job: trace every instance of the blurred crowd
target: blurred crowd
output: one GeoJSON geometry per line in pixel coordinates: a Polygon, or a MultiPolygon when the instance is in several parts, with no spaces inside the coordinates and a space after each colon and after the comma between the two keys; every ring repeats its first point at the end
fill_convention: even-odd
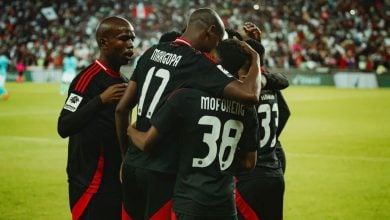
{"type": "Polygon", "coordinates": [[[0,50],[8,55],[15,65],[21,62],[28,66],[40,66],[48,68],[62,68],[62,59],[69,53],[74,53],[78,60],[79,68],[86,67],[97,55],[97,45],[94,39],[94,32],[99,20],[107,16],[116,15],[127,17],[133,24],[137,35],[136,46],[139,54],[157,42],[162,33],[173,30],[181,31],[185,24],[187,15],[194,9],[200,7],[209,7],[215,9],[221,16],[226,26],[242,32],[241,27],[245,21],[251,21],[260,27],[262,31],[262,40],[266,50],[266,64],[271,68],[289,68],[312,69],[323,67],[342,69],[349,69],[382,73],[390,70],[390,0],[319,0],[315,1],[307,0],[234,0],[230,1],[218,0],[197,0],[193,1],[179,0],[144,1],[130,0],[117,1],[111,0],[65,0],[61,1],[39,0],[2,0],[0,4],[0,50]]]}

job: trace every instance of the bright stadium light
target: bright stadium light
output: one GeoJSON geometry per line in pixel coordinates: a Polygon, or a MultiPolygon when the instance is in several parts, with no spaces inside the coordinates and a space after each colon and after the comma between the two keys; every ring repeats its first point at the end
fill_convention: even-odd
{"type": "Polygon", "coordinates": [[[356,13],[357,12],[353,9],[351,9],[350,12],[351,15],[355,15],[356,13]]]}
{"type": "Polygon", "coordinates": [[[260,8],[259,4],[254,4],[253,6],[254,10],[259,10],[260,8]]]}

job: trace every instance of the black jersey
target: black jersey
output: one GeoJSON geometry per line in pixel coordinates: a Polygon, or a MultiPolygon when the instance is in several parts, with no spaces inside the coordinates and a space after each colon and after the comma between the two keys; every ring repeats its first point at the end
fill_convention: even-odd
{"type": "Polygon", "coordinates": [[[234,183],[232,172],[234,156],[238,148],[243,152],[256,151],[258,140],[258,122],[254,107],[246,107],[238,102],[226,99],[217,98],[199,90],[189,89],[181,89],[174,92],[152,118],[151,122],[162,135],[174,133],[176,138],[169,140],[180,148],[179,167],[173,198],[175,212],[198,216],[219,216],[234,215],[236,212],[233,193],[234,183]]]}
{"type": "Polygon", "coordinates": [[[252,172],[238,175],[239,180],[247,178],[251,178],[255,176],[281,176],[281,170],[279,169],[281,166],[279,161],[275,152],[275,148],[277,141],[277,132],[279,119],[278,97],[275,91],[271,90],[262,90],[261,92],[259,105],[257,107],[257,112],[259,120],[259,132],[260,140],[258,144],[257,155],[258,156],[255,170],[252,172]]]}
{"type": "Polygon", "coordinates": [[[119,172],[121,161],[121,157],[120,150],[115,131],[115,104],[109,104],[103,105],[99,96],[104,91],[111,85],[124,82],[119,73],[116,73],[107,68],[97,60],[96,62],[85,69],[73,80],[70,86],[68,97],[60,114],[58,122],[58,132],[63,137],[69,137],[67,169],[68,179],[69,183],[73,186],[78,186],[83,189],[91,187],[99,192],[120,191],[119,172]]]}
{"type": "MultiPolygon", "coordinates": [[[[137,83],[137,96],[138,102],[136,128],[142,131],[146,131],[150,126],[150,120],[160,100],[175,89],[186,87],[200,89],[208,92],[216,96],[221,96],[223,92],[224,87],[234,79],[228,72],[208,58],[202,53],[194,49],[183,39],[178,39],[171,43],[163,43],[152,47],[145,52],[139,60],[131,79],[137,83]]],[[[143,153],[131,145],[126,154],[125,163],[135,166],[162,172],[175,173],[177,169],[175,157],[176,153],[168,148],[173,147],[163,142],[158,143],[165,147],[157,147],[153,152],[143,153]]],[[[175,137],[169,136],[163,140],[167,140],[175,137]]]]}

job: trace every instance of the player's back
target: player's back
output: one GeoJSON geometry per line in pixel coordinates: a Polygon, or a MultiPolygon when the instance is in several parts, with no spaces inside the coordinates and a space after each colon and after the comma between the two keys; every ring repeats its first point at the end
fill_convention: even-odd
{"type": "Polygon", "coordinates": [[[246,173],[241,174],[237,176],[240,180],[251,178],[254,176],[280,176],[281,172],[280,168],[281,166],[275,151],[276,147],[277,137],[277,132],[279,119],[279,112],[277,96],[276,91],[272,90],[262,90],[260,97],[260,102],[257,106],[257,111],[259,122],[259,136],[260,140],[258,144],[257,155],[257,160],[256,167],[254,172],[246,173]]]}
{"type": "Polygon", "coordinates": [[[223,215],[234,206],[234,200],[233,196],[234,184],[232,173],[234,157],[237,149],[239,148],[244,151],[256,151],[257,120],[254,108],[245,106],[238,102],[227,99],[218,98],[202,91],[191,89],[181,89],[173,96],[169,102],[178,114],[182,115],[180,122],[175,122],[177,127],[176,138],[180,153],[178,175],[174,195],[174,205],[176,210],[194,210],[194,207],[205,212],[201,207],[213,207],[213,210],[208,211],[203,215],[223,215]]]}
{"type": "MultiPolygon", "coordinates": [[[[174,41],[176,42],[159,44],[151,48],[144,53],[139,60],[131,79],[137,83],[137,97],[138,101],[136,126],[138,130],[145,131],[150,128],[150,119],[155,111],[160,100],[176,89],[186,87],[201,89],[209,92],[214,95],[222,95],[224,87],[234,79],[230,74],[223,71],[214,63],[200,52],[194,49],[189,45],[178,40],[174,41]]],[[[167,137],[159,144],[165,147],[157,147],[152,151],[145,154],[134,147],[130,147],[126,157],[126,162],[134,166],[162,172],[176,173],[177,169],[175,148],[169,141],[172,137],[167,137]]]]}
{"type": "Polygon", "coordinates": [[[224,87],[227,83],[231,81],[230,77],[225,76],[222,71],[218,69],[214,62],[209,60],[200,52],[187,45],[179,40],[171,43],[162,43],[155,46],[146,51],[139,60],[131,80],[136,81],[137,85],[138,106],[137,113],[137,129],[144,130],[148,129],[150,125],[149,121],[159,101],[174,90],[178,88],[187,87],[203,89],[212,93],[221,95],[224,87]],[[221,77],[226,78],[225,82],[221,82],[221,77]]]}

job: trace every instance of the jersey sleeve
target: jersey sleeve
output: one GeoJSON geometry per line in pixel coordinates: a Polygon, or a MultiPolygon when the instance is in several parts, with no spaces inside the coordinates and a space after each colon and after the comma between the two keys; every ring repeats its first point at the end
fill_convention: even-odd
{"type": "Polygon", "coordinates": [[[61,137],[65,138],[78,132],[96,115],[96,112],[103,108],[103,104],[101,100],[99,93],[94,96],[88,95],[88,88],[85,93],[81,93],[74,90],[74,85],[77,84],[77,81],[72,83],[69,94],[64,105],[59,117],[57,126],[57,130],[61,137]]]}
{"type": "Polygon", "coordinates": [[[280,73],[271,73],[267,71],[266,70],[263,74],[263,75],[266,79],[266,83],[264,87],[261,89],[266,90],[282,90],[288,87],[289,86],[289,82],[286,76],[280,73]]]}
{"type": "Polygon", "coordinates": [[[259,125],[256,110],[254,107],[247,107],[246,111],[245,112],[244,129],[238,146],[240,150],[241,151],[252,152],[257,150],[260,141],[259,132],[259,125]]]}

